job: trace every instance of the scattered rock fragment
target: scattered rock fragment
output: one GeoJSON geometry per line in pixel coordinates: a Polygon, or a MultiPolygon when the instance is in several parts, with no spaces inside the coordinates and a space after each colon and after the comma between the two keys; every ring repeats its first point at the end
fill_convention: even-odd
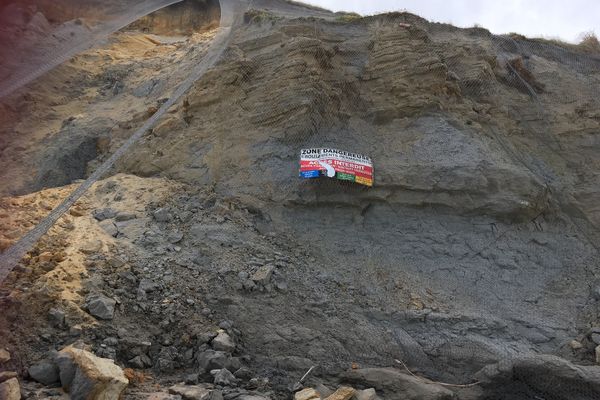
{"type": "Polygon", "coordinates": [[[135,213],[131,212],[119,212],[115,217],[115,221],[120,222],[130,221],[136,219],[137,219],[137,215],[135,213]]]}
{"type": "Polygon", "coordinates": [[[321,383],[317,385],[316,384],[315,389],[319,394],[321,398],[326,398],[333,394],[333,391],[323,384],[321,383]]]}
{"type": "Polygon", "coordinates": [[[167,209],[163,208],[159,208],[153,212],[154,219],[158,222],[165,222],[163,223],[169,222],[172,220],[172,216],[170,212],[167,209]]]}
{"type": "Polygon", "coordinates": [[[272,275],[275,268],[273,265],[267,265],[260,267],[252,276],[252,281],[253,281],[258,284],[267,285],[270,281],[272,275]]]}
{"type": "Polygon", "coordinates": [[[66,326],[66,315],[64,311],[54,308],[53,308],[49,310],[48,314],[48,318],[50,322],[54,327],[58,328],[62,328],[66,326]]]}
{"type": "Polygon", "coordinates": [[[354,396],[356,400],[375,400],[377,395],[375,389],[371,388],[370,389],[362,390],[357,391],[354,396]]]}
{"type": "Polygon", "coordinates": [[[98,221],[102,221],[114,218],[116,217],[117,213],[116,211],[110,208],[106,208],[104,209],[94,210],[93,213],[94,218],[98,221]]]}
{"type": "Polygon", "coordinates": [[[220,351],[231,353],[235,350],[235,344],[233,340],[230,335],[223,331],[220,331],[216,337],[212,340],[211,345],[215,350],[220,351]]]}
{"type": "Polygon", "coordinates": [[[15,372],[11,371],[2,371],[4,372],[0,372],[0,383],[1,383],[13,378],[17,378],[18,376],[19,375],[15,372]]]}
{"type": "Polygon", "coordinates": [[[600,345],[598,345],[595,349],[595,355],[596,363],[599,364],[600,364],[600,345]]]}
{"type": "Polygon", "coordinates": [[[233,374],[229,370],[225,369],[219,369],[221,370],[216,370],[210,371],[214,378],[214,384],[224,386],[236,386],[237,380],[233,374]]]}
{"type": "Polygon", "coordinates": [[[326,398],[326,400],[349,400],[353,397],[356,392],[356,390],[350,387],[342,386],[344,387],[341,387],[337,390],[331,395],[326,398]]]}
{"type": "Polygon", "coordinates": [[[211,396],[211,390],[204,386],[198,385],[175,385],[169,388],[169,393],[181,396],[185,400],[209,400],[211,396]]]}
{"type": "Polygon", "coordinates": [[[21,398],[20,387],[19,382],[17,378],[12,378],[0,383],[0,399],[5,400],[20,400],[21,398]]]}
{"type": "Polygon", "coordinates": [[[116,301],[102,294],[91,294],[86,300],[86,307],[89,313],[93,316],[97,318],[105,320],[109,320],[113,319],[116,301]]]}
{"type": "Polygon", "coordinates": [[[121,368],[114,364],[112,360],[100,358],[89,352],[69,346],[61,351],[56,359],[59,368],[60,378],[63,387],[70,392],[71,398],[76,399],[93,399],[98,400],[119,399],[129,382],[121,368]]]}
{"type": "Polygon", "coordinates": [[[226,368],[231,371],[235,371],[241,368],[241,363],[238,358],[234,357],[227,353],[222,351],[208,350],[202,352],[197,355],[197,362],[199,367],[201,371],[206,372],[217,369],[221,369],[226,368]]]}
{"type": "Polygon", "coordinates": [[[110,236],[113,237],[117,237],[119,233],[118,227],[117,227],[113,221],[109,220],[106,220],[99,223],[100,227],[110,236]]]}
{"type": "Polygon", "coordinates": [[[319,399],[322,397],[321,396],[315,389],[311,388],[306,388],[294,394],[294,400],[306,400],[319,399]]]}
{"type": "Polygon", "coordinates": [[[11,356],[9,352],[5,349],[0,349],[0,364],[5,363],[11,360],[11,356]]]}
{"type": "Polygon", "coordinates": [[[569,344],[572,350],[579,350],[583,348],[583,344],[580,342],[576,340],[572,340],[569,344]]]}
{"type": "Polygon", "coordinates": [[[43,361],[28,368],[28,372],[31,378],[36,381],[45,385],[48,386],[58,383],[60,380],[58,367],[53,362],[47,361],[43,361]]]}

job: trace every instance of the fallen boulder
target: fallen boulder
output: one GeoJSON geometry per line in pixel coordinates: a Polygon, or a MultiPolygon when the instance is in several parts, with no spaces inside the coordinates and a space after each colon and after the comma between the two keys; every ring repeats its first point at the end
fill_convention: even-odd
{"type": "Polygon", "coordinates": [[[89,352],[69,346],[61,351],[55,360],[59,368],[61,382],[64,389],[68,391],[73,399],[97,400],[108,400],[119,399],[129,382],[121,368],[114,364],[113,360],[100,358],[89,352]]]}
{"type": "Polygon", "coordinates": [[[600,398],[600,366],[579,366],[556,356],[542,355],[533,355],[516,359],[507,360],[483,368],[475,377],[479,381],[485,398],[490,398],[501,394],[507,396],[514,394],[525,394],[531,398],[550,398],[558,400],[584,400],[600,398]]]}
{"type": "Polygon", "coordinates": [[[48,361],[43,361],[28,368],[28,373],[32,379],[47,386],[52,385],[60,381],[59,374],[59,370],[57,366],[53,363],[48,361]]]}
{"type": "Polygon", "coordinates": [[[20,387],[19,382],[17,378],[12,378],[0,383],[0,400],[20,400],[21,398],[20,387]]]}
{"type": "Polygon", "coordinates": [[[111,320],[114,315],[114,310],[116,303],[116,301],[102,294],[91,294],[86,300],[86,307],[89,313],[93,316],[100,319],[107,320],[111,320]]]}
{"type": "Polygon", "coordinates": [[[381,392],[383,398],[393,400],[450,400],[455,398],[454,393],[442,386],[426,380],[425,378],[417,378],[413,376],[405,374],[395,369],[389,368],[371,368],[369,369],[360,369],[347,371],[342,375],[342,379],[346,382],[354,384],[364,387],[371,387],[381,392]]]}

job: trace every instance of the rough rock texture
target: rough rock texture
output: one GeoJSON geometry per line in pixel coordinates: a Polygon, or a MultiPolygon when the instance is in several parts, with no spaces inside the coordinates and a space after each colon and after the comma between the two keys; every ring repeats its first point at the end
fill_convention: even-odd
{"type": "Polygon", "coordinates": [[[344,379],[350,383],[371,386],[383,393],[383,398],[387,399],[426,400],[450,400],[454,399],[454,393],[448,389],[429,381],[425,379],[418,379],[412,376],[405,374],[393,369],[364,369],[360,370],[353,370],[344,374],[344,379]]]}
{"type": "Polygon", "coordinates": [[[542,395],[560,400],[579,400],[590,399],[600,392],[600,366],[576,366],[560,358],[549,356],[531,356],[503,362],[486,368],[478,373],[477,377],[482,383],[483,397],[492,396],[499,399],[523,400],[542,395]]]}
{"type": "Polygon", "coordinates": [[[122,369],[115,365],[112,360],[104,359],[98,357],[86,351],[72,347],[68,347],[60,351],[62,361],[58,363],[60,370],[60,377],[63,387],[68,390],[73,399],[106,400],[118,399],[129,383],[128,379],[125,376],[122,369]]]}
{"type": "Polygon", "coordinates": [[[21,395],[19,382],[17,378],[12,378],[0,383],[0,399],[5,400],[21,400],[21,395]]]}

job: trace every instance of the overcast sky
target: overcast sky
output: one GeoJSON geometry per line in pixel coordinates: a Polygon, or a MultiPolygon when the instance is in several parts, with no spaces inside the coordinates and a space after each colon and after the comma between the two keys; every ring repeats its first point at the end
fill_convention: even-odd
{"type": "Polygon", "coordinates": [[[367,15],[381,12],[406,10],[436,22],[446,22],[463,27],[469,27],[478,24],[497,34],[515,32],[534,37],[560,38],[569,41],[577,41],[582,32],[595,31],[596,35],[600,34],[600,0],[304,0],[305,2],[315,4],[334,11],[352,11],[367,15]]]}

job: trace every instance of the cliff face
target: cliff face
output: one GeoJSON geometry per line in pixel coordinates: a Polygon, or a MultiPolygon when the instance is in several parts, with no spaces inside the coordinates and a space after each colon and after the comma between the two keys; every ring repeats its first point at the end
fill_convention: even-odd
{"type": "MultiPolygon", "coordinates": [[[[396,358],[430,378],[454,382],[481,381],[481,385],[438,395],[468,399],[592,398],[599,393],[600,367],[574,367],[595,364],[593,334],[600,325],[600,173],[600,55],[519,37],[497,37],[482,29],[462,29],[428,22],[407,13],[360,18],[278,1],[253,1],[224,56],[114,169],[137,177],[118,176],[98,185],[86,200],[87,209],[74,230],[55,233],[75,252],[87,229],[102,239],[102,250],[87,252],[91,284],[82,283],[83,291],[60,289],[60,279],[41,272],[34,277],[68,298],[69,310],[77,310],[88,290],[119,296],[122,305],[117,319],[85,332],[88,337],[106,338],[125,325],[154,346],[146,353],[157,376],[179,376],[203,363],[207,344],[182,339],[174,330],[199,339],[198,328],[222,323],[238,342],[237,352],[258,376],[268,376],[277,394],[314,364],[322,366],[314,378],[329,384],[348,382],[374,387],[386,398],[404,398],[410,391],[381,371],[342,372],[355,361],[361,367],[397,367],[396,358]],[[297,176],[300,149],[311,147],[336,148],[371,156],[375,167],[375,184],[372,190],[332,181],[300,181],[297,176]],[[133,221],[116,218],[114,226],[96,226],[91,213],[109,207],[138,216],[133,221]],[[128,260],[115,268],[114,255],[128,260]]],[[[213,33],[196,33],[183,40],[143,34],[135,30],[181,35],[211,19],[211,3],[189,2],[143,19],[113,38],[110,46],[84,54],[4,104],[3,178],[14,182],[7,190],[34,191],[46,186],[58,186],[84,176],[111,153],[163,102],[201,57],[213,33]],[[197,8],[209,4],[209,17],[196,17],[197,8]],[[33,178],[22,173],[36,163],[41,165],[33,178]],[[52,87],[58,87],[65,97],[55,98],[52,87]]],[[[114,357],[128,365],[133,357],[124,346],[116,348],[114,357]]],[[[48,241],[41,248],[59,252],[61,243],[48,241]]],[[[44,268],[36,255],[30,260],[34,272],[44,268]]],[[[2,243],[14,240],[14,225],[2,243]]],[[[33,278],[17,276],[16,283],[33,278]]]]}

